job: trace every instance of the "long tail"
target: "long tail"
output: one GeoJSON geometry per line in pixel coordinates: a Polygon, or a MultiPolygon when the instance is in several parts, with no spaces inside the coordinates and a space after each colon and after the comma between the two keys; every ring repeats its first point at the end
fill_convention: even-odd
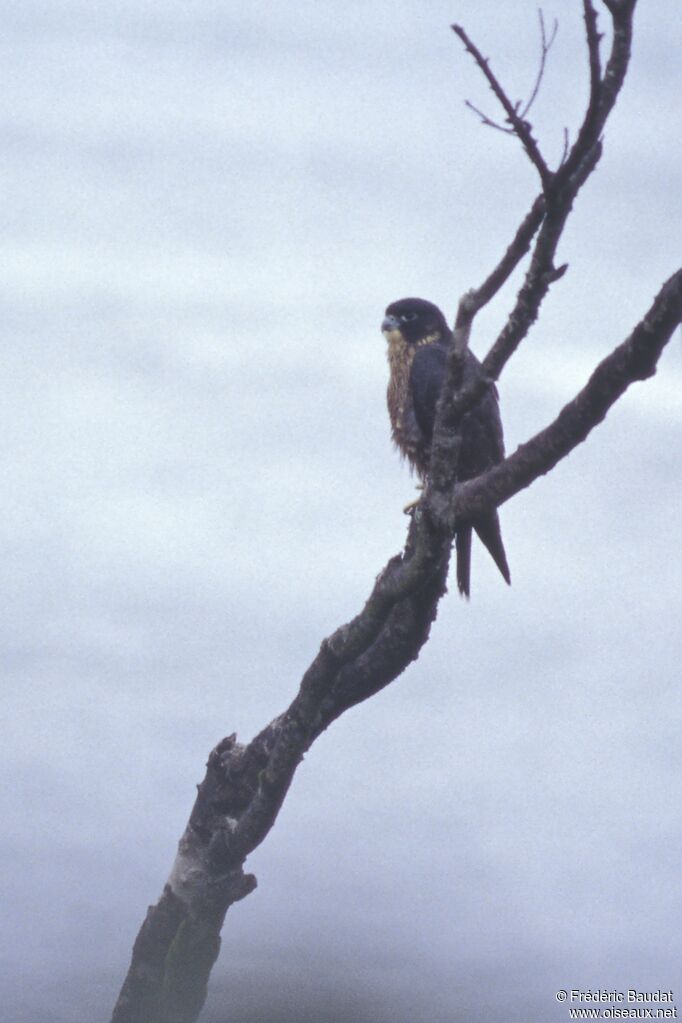
{"type": "MultiPolygon", "coordinates": [[[[511,583],[510,574],[502,539],[498,514],[495,509],[486,516],[477,520],[473,524],[473,528],[492,557],[507,584],[511,583]]],[[[459,592],[468,599],[470,595],[471,549],[472,541],[472,525],[464,525],[457,530],[456,539],[457,569],[457,581],[459,592]]]]}
{"type": "Polygon", "coordinates": [[[501,534],[498,510],[494,509],[484,517],[475,521],[473,525],[480,539],[491,555],[507,584],[511,585],[510,573],[501,534]]]}
{"type": "Polygon", "coordinates": [[[456,568],[458,589],[461,594],[468,599],[470,595],[470,575],[471,561],[472,529],[472,525],[464,525],[457,528],[456,537],[456,549],[457,561],[456,568]]]}

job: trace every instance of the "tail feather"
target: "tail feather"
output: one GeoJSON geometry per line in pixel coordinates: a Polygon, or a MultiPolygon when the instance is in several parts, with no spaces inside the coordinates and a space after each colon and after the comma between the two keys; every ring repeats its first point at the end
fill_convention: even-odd
{"type": "Polygon", "coordinates": [[[475,530],[480,539],[491,555],[507,584],[511,584],[510,574],[502,539],[498,514],[496,509],[494,509],[484,517],[477,520],[473,524],[475,530]]]}
{"type": "Polygon", "coordinates": [[[468,599],[470,594],[472,527],[490,554],[507,584],[511,584],[510,573],[502,540],[498,513],[495,509],[483,518],[478,519],[472,524],[465,524],[457,529],[455,545],[457,558],[456,570],[459,593],[468,599]]]}
{"type": "Polygon", "coordinates": [[[470,575],[471,561],[472,529],[471,525],[464,525],[457,528],[456,537],[456,547],[457,561],[456,565],[457,583],[460,594],[468,599],[470,595],[470,575]]]}

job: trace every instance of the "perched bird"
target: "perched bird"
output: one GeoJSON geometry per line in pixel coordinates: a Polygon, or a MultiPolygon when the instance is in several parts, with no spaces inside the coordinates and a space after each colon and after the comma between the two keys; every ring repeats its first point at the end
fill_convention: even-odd
{"type": "MultiPolygon", "coordinates": [[[[442,313],[434,304],[418,298],[406,298],[393,303],[387,307],[381,329],[388,343],[388,359],[390,370],[387,398],[393,441],[424,483],[427,474],[437,404],[445,374],[447,353],[452,334],[442,313]]],[[[463,481],[477,476],[504,458],[504,444],[496,388],[492,384],[471,411],[463,417],[458,479],[463,481]]],[[[491,555],[506,582],[510,584],[510,575],[502,540],[497,509],[493,509],[471,522],[458,525],[456,530],[457,582],[460,593],[469,597],[472,527],[491,555]]],[[[464,383],[470,380],[480,365],[474,354],[467,350],[464,366],[464,383]]]]}

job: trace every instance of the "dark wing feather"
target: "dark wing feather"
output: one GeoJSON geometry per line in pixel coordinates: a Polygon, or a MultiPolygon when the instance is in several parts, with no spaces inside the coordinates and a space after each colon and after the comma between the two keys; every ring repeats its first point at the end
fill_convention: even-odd
{"type": "Polygon", "coordinates": [[[427,445],[431,442],[434,427],[436,407],[445,373],[446,349],[437,343],[417,348],[412,364],[410,378],[410,387],[416,420],[427,445]]]}
{"type": "MultiPolygon", "coordinates": [[[[463,480],[470,479],[486,471],[504,458],[504,439],[499,409],[497,389],[492,384],[477,404],[464,419],[463,423],[459,478],[463,480]]],[[[499,517],[496,508],[471,523],[477,534],[491,555],[506,582],[510,584],[510,575],[500,530],[499,517]]],[[[465,381],[477,372],[479,362],[473,354],[469,351],[464,373],[465,381]]],[[[460,584],[460,591],[468,594],[468,584],[465,590],[460,584]]]]}
{"type": "MultiPolygon", "coordinates": [[[[460,454],[459,479],[464,480],[474,478],[504,458],[504,443],[496,388],[492,384],[474,408],[464,418],[462,426],[462,446],[460,454]]],[[[427,448],[432,439],[437,403],[445,373],[447,350],[444,346],[433,344],[417,349],[411,370],[410,385],[415,417],[427,448]]],[[[473,528],[493,558],[505,580],[510,583],[510,576],[501,534],[497,509],[492,510],[471,523],[464,523],[458,528],[456,539],[458,589],[468,598],[470,590],[471,535],[473,528]]],[[[478,369],[479,363],[474,354],[468,351],[464,368],[464,383],[469,382],[478,369]]]]}
{"type": "Polygon", "coordinates": [[[460,593],[468,599],[470,595],[471,555],[472,539],[472,526],[468,524],[462,524],[457,526],[456,537],[456,570],[458,589],[460,593]]]}
{"type": "MultiPolygon", "coordinates": [[[[462,433],[462,447],[460,455],[459,478],[465,480],[475,477],[499,462],[504,458],[504,445],[502,425],[500,416],[497,389],[492,384],[471,411],[464,417],[462,433]]],[[[468,351],[464,371],[464,384],[468,383],[477,372],[480,365],[474,354],[468,351]]]]}
{"type": "Polygon", "coordinates": [[[511,584],[510,573],[502,540],[499,516],[496,508],[484,516],[475,520],[473,524],[475,531],[492,557],[500,572],[508,585],[511,584]]]}

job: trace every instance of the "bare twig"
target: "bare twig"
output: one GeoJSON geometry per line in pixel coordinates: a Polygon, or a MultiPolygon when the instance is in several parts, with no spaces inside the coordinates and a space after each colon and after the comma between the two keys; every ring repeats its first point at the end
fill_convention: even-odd
{"type": "MultiPolygon", "coordinates": [[[[519,121],[524,123],[537,97],[544,75],[547,56],[556,37],[558,29],[558,23],[555,19],[551,33],[548,38],[542,10],[538,10],[541,41],[541,51],[539,67],[534,84],[529,97],[522,109],[519,102],[512,107],[518,115],[519,121]]],[[[513,124],[505,125],[493,119],[467,98],[465,105],[480,118],[482,124],[510,135],[518,135],[517,129],[513,124]]],[[[456,25],[452,28],[457,31],[456,25]]]]}
{"type": "Polygon", "coordinates": [[[540,62],[535,82],[529,98],[519,115],[523,121],[525,120],[533,105],[538,94],[544,75],[547,56],[555,40],[558,29],[558,22],[555,18],[549,38],[547,36],[543,13],[540,8],[538,12],[541,40],[541,51],[540,62]]]}
{"type": "Polygon", "coordinates": [[[480,117],[481,123],[485,126],[491,127],[504,133],[512,135],[516,133],[513,127],[506,126],[492,119],[477,107],[470,100],[465,100],[465,106],[480,117]]]}
{"type": "Polygon", "coordinates": [[[462,26],[454,24],[452,28],[485,76],[490,87],[503,108],[509,123],[522,144],[523,148],[538,171],[544,190],[547,191],[552,181],[552,175],[532,135],[530,124],[521,117],[491,70],[487,59],[483,57],[462,26]]]}
{"type": "Polygon", "coordinates": [[[566,161],[569,151],[570,146],[570,142],[569,131],[567,127],[564,127],[563,132],[563,148],[559,166],[562,167],[566,161]]]}

